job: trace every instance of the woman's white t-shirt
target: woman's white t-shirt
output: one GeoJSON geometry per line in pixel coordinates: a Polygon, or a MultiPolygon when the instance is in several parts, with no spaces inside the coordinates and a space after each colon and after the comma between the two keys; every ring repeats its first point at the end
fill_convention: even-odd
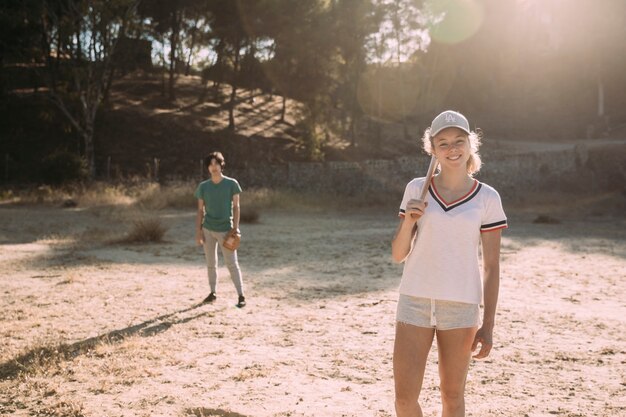
{"type": "MultiPolygon", "coordinates": [[[[412,296],[477,304],[482,303],[482,282],[479,267],[479,246],[481,233],[508,227],[500,197],[496,190],[488,185],[476,181],[469,193],[455,201],[448,203],[438,193],[432,181],[426,199],[428,205],[422,217],[417,221],[418,231],[412,250],[405,260],[405,264],[399,291],[403,294],[412,296]]],[[[400,208],[399,216],[403,217],[409,200],[418,198],[425,179],[421,177],[413,180],[407,184],[400,208]]]]}

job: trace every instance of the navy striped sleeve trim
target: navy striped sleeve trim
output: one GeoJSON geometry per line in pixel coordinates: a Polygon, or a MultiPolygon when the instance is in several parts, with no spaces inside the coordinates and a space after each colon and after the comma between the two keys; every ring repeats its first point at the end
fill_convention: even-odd
{"type": "Polygon", "coordinates": [[[508,227],[507,221],[505,218],[505,220],[483,225],[481,227],[481,232],[495,230],[508,227]]]}

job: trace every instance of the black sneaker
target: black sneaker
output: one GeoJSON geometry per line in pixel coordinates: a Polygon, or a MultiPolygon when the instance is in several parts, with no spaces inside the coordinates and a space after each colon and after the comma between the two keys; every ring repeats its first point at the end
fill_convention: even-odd
{"type": "Polygon", "coordinates": [[[246,303],[245,298],[243,295],[240,295],[238,299],[238,302],[236,306],[239,308],[241,308],[245,307],[246,303]]]}
{"type": "Polygon", "coordinates": [[[216,300],[216,294],[213,292],[211,292],[203,301],[203,303],[211,303],[216,300]]]}

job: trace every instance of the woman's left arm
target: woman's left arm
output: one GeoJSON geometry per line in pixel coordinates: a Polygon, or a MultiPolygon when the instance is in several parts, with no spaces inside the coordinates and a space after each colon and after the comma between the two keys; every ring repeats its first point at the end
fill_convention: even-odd
{"type": "Polygon", "coordinates": [[[488,356],[493,345],[492,335],[495,322],[495,315],[498,298],[500,277],[499,266],[501,235],[501,229],[491,231],[482,233],[481,234],[483,261],[484,313],[482,326],[478,331],[475,337],[472,347],[472,351],[476,350],[479,343],[481,344],[481,350],[473,357],[476,359],[481,359],[488,356]]]}

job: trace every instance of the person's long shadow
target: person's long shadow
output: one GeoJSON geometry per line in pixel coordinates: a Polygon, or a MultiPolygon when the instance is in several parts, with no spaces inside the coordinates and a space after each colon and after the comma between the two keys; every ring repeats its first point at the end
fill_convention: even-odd
{"type": "Polygon", "coordinates": [[[236,412],[234,412],[221,409],[212,409],[206,408],[200,407],[202,408],[192,408],[185,410],[185,415],[189,416],[202,417],[248,417],[244,415],[236,412]]]}
{"type": "Polygon", "coordinates": [[[78,356],[86,353],[101,343],[119,343],[129,336],[138,335],[142,337],[150,337],[165,331],[174,325],[188,322],[213,313],[214,310],[202,312],[191,316],[180,318],[175,318],[176,315],[182,314],[196,309],[204,304],[198,303],[187,308],[160,316],[126,328],[113,331],[70,344],[62,344],[54,346],[37,347],[19,356],[0,364],[0,381],[15,377],[21,372],[26,372],[51,361],[72,360],[78,356]]]}

